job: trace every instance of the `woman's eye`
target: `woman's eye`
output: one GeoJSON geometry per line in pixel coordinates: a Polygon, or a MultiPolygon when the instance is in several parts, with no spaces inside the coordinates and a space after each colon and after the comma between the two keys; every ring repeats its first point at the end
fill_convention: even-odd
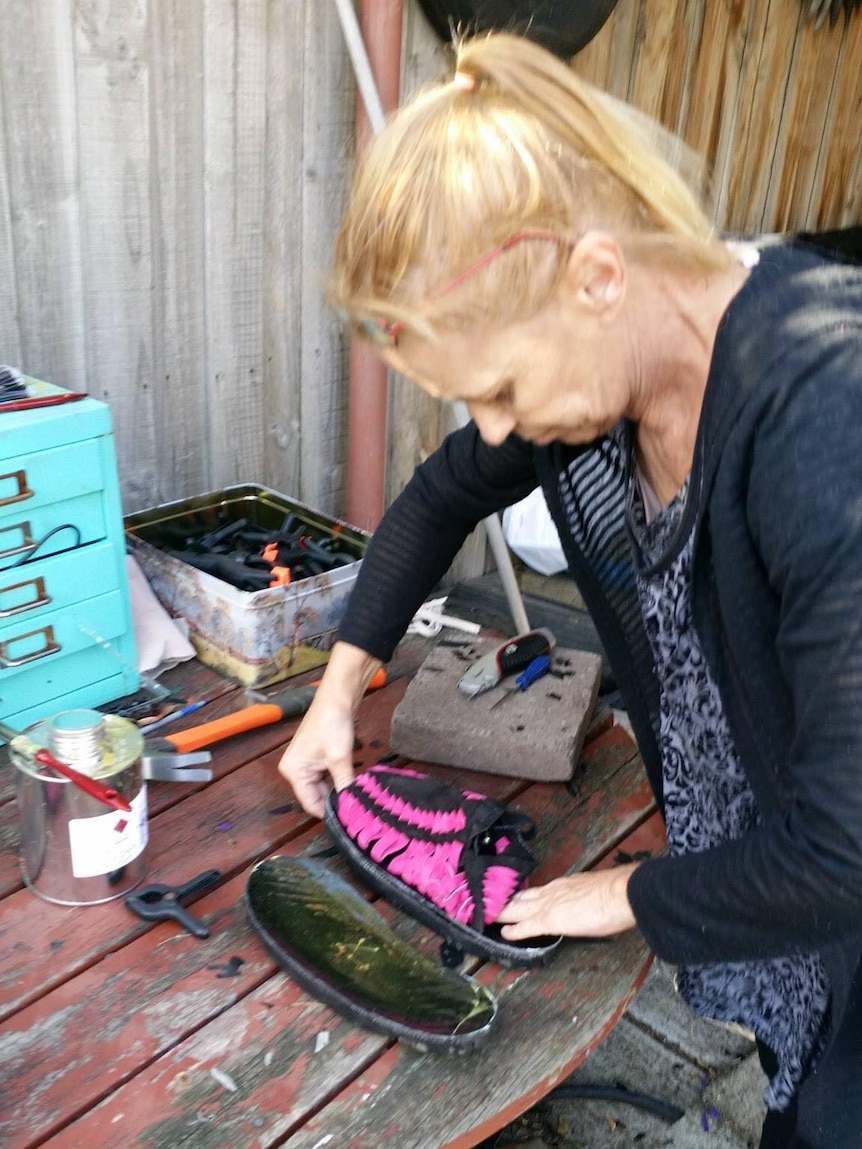
{"type": "Polygon", "coordinates": [[[492,402],[498,405],[506,405],[511,404],[514,394],[514,384],[510,381],[501,387],[493,397],[492,402]]]}

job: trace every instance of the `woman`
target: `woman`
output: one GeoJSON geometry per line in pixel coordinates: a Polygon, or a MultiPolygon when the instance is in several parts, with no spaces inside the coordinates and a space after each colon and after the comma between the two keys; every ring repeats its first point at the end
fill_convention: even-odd
{"type": "Polygon", "coordinates": [[[477,522],[542,485],[568,560],[604,642],[667,824],[669,855],[606,872],[571,876],[515,895],[501,917],[509,940],[556,933],[595,938],[637,926],[659,956],[679,966],[681,991],[699,1013],[745,1024],[756,1033],[769,1080],[763,1147],[846,1149],[862,1144],[862,973],[862,450],[862,272],[797,243],[735,250],[719,240],[692,192],[619,110],[536,45],[500,34],[460,45],[454,79],[421,95],[400,111],[366,154],[338,238],[331,298],[390,365],[436,397],[465,401],[473,419],[422,465],[374,535],[318,696],[280,765],[306,809],[320,816],[327,788],[351,781],[352,716],[363,689],[477,522]]]}

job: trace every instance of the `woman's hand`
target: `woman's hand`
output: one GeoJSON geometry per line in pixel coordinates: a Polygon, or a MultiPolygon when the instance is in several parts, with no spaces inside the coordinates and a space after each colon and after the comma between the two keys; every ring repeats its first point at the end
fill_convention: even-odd
{"type": "Polygon", "coordinates": [[[514,895],[496,919],[503,924],[502,935],[507,941],[517,941],[541,935],[561,935],[573,937],[605,937],[633,928],[636,923],[627,895],[627,882],[639,863],[633,863],[606,870],[589,872],[556,879],[543,886],[523,890],[514,895]]]}
{"type": "Polygon", "coordinates": [[[323,818],[327,796],[333,786],[338,790],[349,785],[353,778],[354,714],[368,683],[382,663],[358,648],[345,643],[336,643],[311,706],[279,762],[278,770],[290,784],[298,801],[309,814],[323,818]]]}

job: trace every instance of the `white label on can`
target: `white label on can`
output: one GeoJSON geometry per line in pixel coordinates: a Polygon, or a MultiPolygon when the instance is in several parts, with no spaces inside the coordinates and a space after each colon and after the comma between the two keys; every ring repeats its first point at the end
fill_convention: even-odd
{"type": "Polygon", "coordinates": [[[80,878],[100,876],[120,869],[141,854],[148,840],[146,785],[142,785],[138,794],[131,802],[131,812],[114,810],[99,816],[81,819],[71,819],[68,824],[73,877],[80,878]]]}

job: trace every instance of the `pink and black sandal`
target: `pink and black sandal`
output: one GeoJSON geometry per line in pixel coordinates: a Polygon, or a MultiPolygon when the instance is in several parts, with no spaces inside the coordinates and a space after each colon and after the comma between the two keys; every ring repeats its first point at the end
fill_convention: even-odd
{"type": "Polygon", "coordinates": [[[379,894],[444,937],[443,958],[447,965],[460,965],[465,950],[507,966],[531,966],[546,962],[562,939],[543,937],[521,942],[505,941],[494,921],[538,863],[524,840],[534,833],[533,821],[480,793],[461,790],[413,770],[378,764],[358,776],[351,785],[330,795],[325,818],[328,831],[354,870],[379,894]]]}

